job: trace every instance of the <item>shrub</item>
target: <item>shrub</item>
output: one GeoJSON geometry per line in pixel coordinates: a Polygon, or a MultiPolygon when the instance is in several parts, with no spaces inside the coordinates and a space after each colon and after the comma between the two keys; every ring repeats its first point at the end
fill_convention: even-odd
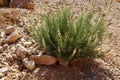
{"type": "Polygon", "coordinates": [[[93,10],[87,11],[87,12],[80,15],[78,20],[74,20],[73,16],[75,15],[71,14],[69,9],[68,8],[64,8],[60,11],[59,11],[57,15],[48,14],[43,16],[42,21],[42,26],[31,26],[30,29],[32,37],[39,43],[41,44],[46,51],[47,52],[49,52],[49,54],[58,58],[60,58],[68,61],[71,60],[81,57],[96,57],[97,53],[96,54],[97,50],[96,48],[101,44],[105,30],[104,16],[96,16],[96,15],[93,10]]]}

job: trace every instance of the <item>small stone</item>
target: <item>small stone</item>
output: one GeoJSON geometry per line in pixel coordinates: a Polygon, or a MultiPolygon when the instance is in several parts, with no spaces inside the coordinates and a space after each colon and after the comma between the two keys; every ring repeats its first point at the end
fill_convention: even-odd
{"type": "Polygon", "coordinates": [[[0,73],[0,78],[4,77],[4,74],[2,73],[0,73]]]}
{"type": "Polygon", "coordinates": [[[3,45],[3,50],[5,50],[9,49],[9,45],[7,43],[3,45]]]}
{"type": "Polygon", "coordinates": [[[12,54],[12,56],[14,59],[18,59],[18,58],[17,54],[12,54]]]}
{"type": "Polygon", "coordinates": [[[23,59],[24,58],[25,58],[27,53],[29,53],[29,52],[23,45],[19,44],[16,45],[18,45],[17,52],[16,50],[17,55],[23,59]]]}
{"type": "Polygon", "coordinates": [[[28,52],[30,51],[26,49],[28,48],[26,48],[21,44],[17,44],[18,48],[22,51],[24,52],[28,52]]]}
{"type": "Polygon", "coordinates": [[[40,51],[38,52],[38,56],[40,56],[44,53],[41,51],[40,51]]]}
{"type": "Polygon", "coordinates": [[[26,6],[29,2],[31,0],[11,0],[13,1],[9,1],[11,2],[9,3],[11,8],[26,8],[26,6]]]}
{"type": "Polygon", "coordinates": [[[6,58],[10,61],[14,61],[13,57],[12,57],[11,53],[8,53],[6,56],[6,58]]]}
{"type": "Polygon", "coordinates": [[[0,37],[3,38],[4,38],[5,32],[2,32],[1,30],[0,37]]]}
{"type": "Polygon", "coordinates": [[[18,59],[18,56],[16,54],[12,54],[12,55],[14,59],[18,59]]]}
{"type": "Polygon", "coordinates": [[[47,55],[43,55],[39,56],[37,55],[33,55],[29,57],[31,58],[30,59],[34,60],[36,64],[48,65],[52,65],[56,63],[57,61],[57,59],[55,57],[47,55]]]}
{"type": "Polygon", "coordinates": [[[34,75],[35,73],[35,75],[39,72],[40,68],[36,68],[33,72],[34,75]]]}
{"type": "Polygon", "coordinates": [[[20,39],[21,42],[25,42],[26,40],[23,38],[20,39]]]}
{"type": "Polygon", "coordinates": [[[19,25],[21,27],[25,26],[24,25],[24,22],[20,22],[19,25]]]}
{"type": "Polygon", "coordinates": [[[35,4],[29,3],[28,3],[26,7],[28,9],[34,9],[35,8],[35,4]]]}
{"type": "Polygon", "coordinates": [[[0,79],[1,80],[6,80],[7,78],[8,77],[4,77],[0,79]]]}
{"type": "Polygon", "coordinates": [[[9,63],[7,62],[2,63],[6,66],[9,66],[9,63]]]}
{"type": "Polygon", "coordinates": [[[28,47],[33,43],[31,42],[24,42],[23,45],[27,47],[28,47]]]}
{"type": "Polygon", "coordinates": [[[59,64],[63,66],[68,66],[69,62],[65,60],[61,59],[59,59],[59,64]]]}
{"type": "Polygon", "coordinates": [[[21,51],[18,49],[16,52],[17,56],[22,59],[26,57],[26,53],[21,51]]]}
{"type": "Polygon", "coordinates": [[[4,47],[0,46],[0,53],[3,52],[3,48],[4,47]]]}
{"type": "Polygon", "coordinates": [[[21,36],[16,32],[13,32],[7,37],[6,42],[8,42],[9,43],[17,41],[21,36]]]}
{"type": "Polygon", "coordinates": [[[15,31],[15,28],[14,27],[9,25],[9,27],[8,25],[5,29],[5,34],[10,34],[15,31]]]}
{"type": "Polygon", "coordinates": [[[0,71],[1,72],[3,73],[9,70],[8,68],[1,68],[0,71]]]}
{"type": "Polygon", "coordinates": [[[16,51],[16,47],[14,46],[13,46],[10,48],[11,52],[15,52],[16,51]]]}
{"type": "Polygon", "coordinates": [[[34,60],[28,60],[28,58],[24,58],[22,61],[23,65],[28,69],[31,70],[35,69],[35,64],[34,60]]]}

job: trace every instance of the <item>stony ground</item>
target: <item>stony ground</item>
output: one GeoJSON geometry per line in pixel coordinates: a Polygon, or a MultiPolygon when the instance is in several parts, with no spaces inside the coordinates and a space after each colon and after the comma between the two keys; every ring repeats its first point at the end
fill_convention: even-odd
{"type": "MultiPolygon", "coordinates": [[[[64,3],[68,6],[71,6],[73,9],[73,13],[77,16],[82,6],[83,9],[87,9],[88,8],[90,4],[95,5],[95,8],[94,8],[97,12],[101,12],[104,8],[105,9],[108,4],[105,2],[110,2],[110,0],[97,0],[96,5],[95,2],[96,1],[90,0],[45,0],[34,0],[35,8],[34,10],[20,9],[1,8],[0,11],[0,80],[38,80],[36,75],[40,74],[38,72],[42,70],[42,66],[38,65],[34,65],[34,62],[32,66],[26,66],[24,65],[29,64],[30,61],[26,62],[23,61],[24,58],[27,58],[31,56],[32,55],[41,55],[40,46],[37,44],[35,42],[30,36],[28,30],[28,26],[32,25],[34,22],[36,25],[40,25],[39,15],[42,14],[44,14],[48,12],[56,12],[56,11],[59,7],[61,5],[64,3]],[[13,30],[8,30],[9,28],[13,30]],[[14,40],[13,38],[14,36],[14,40]]],[[[111,6],[110,10],[108,14],[107,21],[109,21],[109,24],[107,28],[107,38],[105,39],[103,44],[100,49],[103,53],[103,55],[101,58],[95,59],[95,62],[99,64],[99,66],[94,66],[97,67],[92,70],[87,76],[80,80],[89,80],[87,79],[94,80],[120,80],[120,33],[120,3],[115,1],[113,1],[111,5],[111,6]]],[[[44,70],[43,72],[43,76],[45,74],[44,70]]],[[[44,80],[49,80],[47,79],[43,79],[44,80]]],[[[39,80],[43,80],[41,79],[39,79],[39,80]]],[[[48,79],[50,80],[52,80],[52,79],[48,79]]]]}

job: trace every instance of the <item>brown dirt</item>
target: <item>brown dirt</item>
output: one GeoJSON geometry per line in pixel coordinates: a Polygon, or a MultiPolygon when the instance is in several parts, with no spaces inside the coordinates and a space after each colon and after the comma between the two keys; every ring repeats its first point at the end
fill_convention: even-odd
{"type": "Polygon", "coordinates": [[[99,68],[99,63],[95,63],[95,61],[88,59],[80,60],[80,59],[72,63],[68,66],[62,66],[55,64],[57,65],[49,66],[41,66],[41,70],[39,72],[38,76],[38,80],[103,80],[114,79],[111,72],[108,70],[104,69],[100,67],[99,68]]]}

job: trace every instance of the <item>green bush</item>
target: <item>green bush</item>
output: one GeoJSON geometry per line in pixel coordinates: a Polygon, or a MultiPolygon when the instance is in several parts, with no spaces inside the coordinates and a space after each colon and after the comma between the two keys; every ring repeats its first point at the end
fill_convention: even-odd
{"type": "Polygon", "coordinates": [[[49,54],[58,58],[60,58],[66,60],[72,60],[81,57],[96,57],[97,53],[97,49],[96,49],[102,41],[103,36],[105,31],[105,27],[104,18],[103,16],[96,16],[96,15],[93,10],[87,11],[87,12],[80,15],[78,20],[74,20],[73,16],[75,15],[71,14],[69,9],[65,8],[64,8],[60,11],[59,11],[57,15],[47,14],[42,17],[42,26],[32,26],[30,27],[30,31],[32,36],[37,42],[41,44],[46,51],[47,52],[49,52],[49,54]]]}

